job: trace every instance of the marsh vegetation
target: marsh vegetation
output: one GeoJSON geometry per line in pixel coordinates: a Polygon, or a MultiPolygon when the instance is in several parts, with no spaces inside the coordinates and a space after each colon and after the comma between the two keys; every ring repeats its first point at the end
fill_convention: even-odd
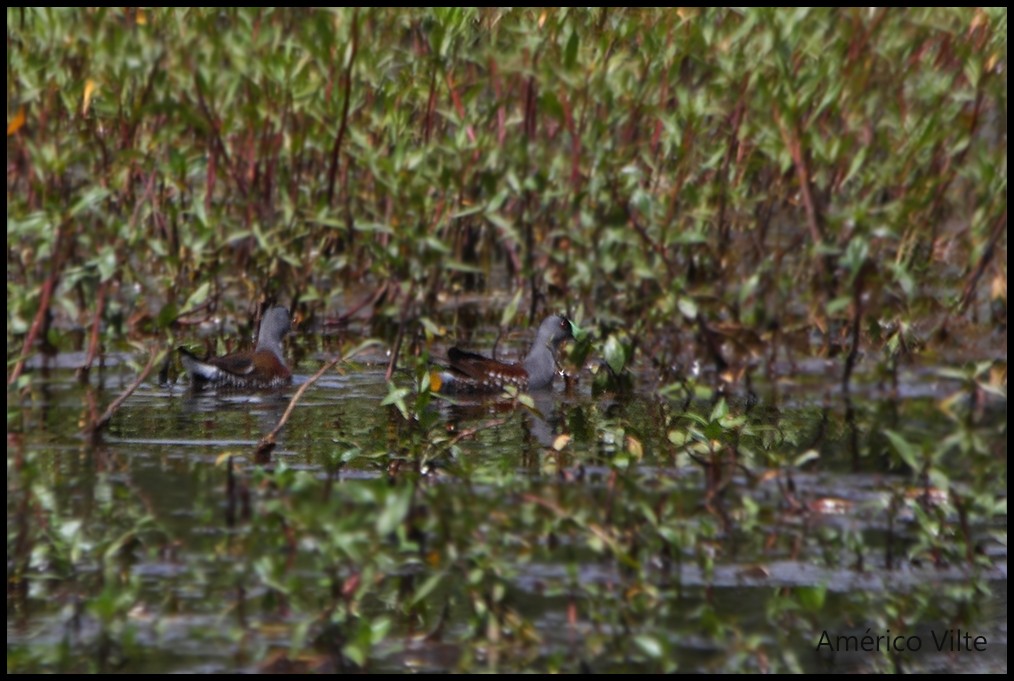
{"type": "Polygon", "coordinates": [[[7,9],[8,671],[643,671],[1006,670],[1006,9],[923,10],[91,9],[7,9]],[[555,392],[452,402],[429,391],[429,370],[455,343],[517,359],[541,318],[565,312],[583,331],[568,347],[555,392]],[[262,310],[284,304],[299,322],[287,345],[295,386],[250,394],[187,391],[171,349],[184,343],[218,353],[249,344],[262,310]],[[861,637],[867,632],[920,638],[924,649],[836,653],[818,645],[823,634],[861,637]],[[987,651],[939,652],[930,642],[957,628],[988,639],[987,651]],[[304,393],[270,449],[257,448],[313,373],[337,359],[304,393]],[[138,390],[103,413],[142,374],[138,390]]]}

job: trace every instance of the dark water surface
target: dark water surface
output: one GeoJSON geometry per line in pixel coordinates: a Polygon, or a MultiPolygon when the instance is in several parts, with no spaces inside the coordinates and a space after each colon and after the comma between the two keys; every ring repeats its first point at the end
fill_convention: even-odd
{"type": "MultiPolygon", "coordinates": [[[[144,385],[129,398],[98,442],[79,434],[90,414],[105,408],[136,376],[127,363],[114,358],[84,386],[73,377],[74,357],[61,357],[47,371],[37,367],[22,403],[8,405],[8,670],[111,670],[128,672],[541,670],[546,671],[1006,671],[1006,385],[998,396],[929,368],[906,373],[895,388],[861,374],[849,399],[829,384],[825,362],[801,363],[789,377],[732,387],[725,401],[691,389],[662,396],[645,376],[628,394],[593,394],[586,374],[570,389],[534,396],[534,410],[505,401],[408,403],[410,419],[380,402],[389,394],[380,355],[326,376],[307,390],[267,460],[257,460],[254,446],[281,418],[296,390],[320,364],[305,359],[292,386],[276,392],[191,394],[184,385],[144,385]]],[[[402,373],[395,383],[410,388],[414,381],[402,373]]]]}

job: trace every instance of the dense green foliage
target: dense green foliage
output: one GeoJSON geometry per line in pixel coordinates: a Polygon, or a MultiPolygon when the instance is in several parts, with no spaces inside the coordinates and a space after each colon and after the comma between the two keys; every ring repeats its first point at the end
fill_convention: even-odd
{"type": "Polygon", "coordinates": [[[91,326],[100,300],[115,337],[151,318],[163,327],[204,300],[241,307],[264,298],[301,302],[307,314],[337,308],[347,291],[383,289],[381,314],[408,320],[439,314],[433,302],[460,289],[502,290],[498,263],[534,304],[627,323],[648,342],[701,316],[763,333],[814,325],[828,336],[860,315],[848,301],[871,291],[862,315],[891,325],[970,302],[977,288],[1006,308],[1006,272],[1002,258],[1002,294],[974,272],[1006,243],[1006,11],[958,10],[858,10],[340,10],[8,10],[8,358],[27,330],[49,285],[48,306],[59,328],[91,326]]]}

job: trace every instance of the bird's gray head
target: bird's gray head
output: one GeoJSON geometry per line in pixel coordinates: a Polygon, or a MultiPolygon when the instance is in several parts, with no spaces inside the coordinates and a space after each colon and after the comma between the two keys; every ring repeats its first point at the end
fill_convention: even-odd
{"type": "Polygon", "coordinates": [[[573,325],[567,318],[562,315],[552,315],[544,320],[540,326],[538,331],[536,345],[547,345],[555,349],[561,343],[566,340],[574,338],[573,331],[573,325]]]}

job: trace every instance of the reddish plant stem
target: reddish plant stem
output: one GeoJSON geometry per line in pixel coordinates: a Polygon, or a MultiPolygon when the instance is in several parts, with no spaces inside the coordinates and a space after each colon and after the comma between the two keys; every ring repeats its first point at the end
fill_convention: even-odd
{"type": "Polygon", "coordinates": [[[207,120],[212,132],[211,142],[218,152],[236,183],[241,194],[246,195],[248,191],[247,183],[230,158],[224,142],[221,136],[220,123],[211,110],[205,98],[200,82],[196,77],[194,83],[199,105],[207,120]]]}
{"type": "Polygon", "coordinates": [[[958,314],[964,314],[971,302],[977,289],[978,283],[995,254],[997,244],[1001,236],[1006,233],[1007,225],[1007,210],[1005,209],[994,225],[987,246],[984,250],[975,268],[970,274],[966,282],[961,300],[957,310],[958,314]]]}
{"type": "Polygon", "coordinates": [[[862,294],[867,267],[865,263],[856,274],[853,286],[852,315],[852,321],[850,333],[850,350],[846,358],[843,376],[843,392],[848,395],[850,380],[859,351],[861,322],[863,313],[862,294]]]}
{"type": "Polygon", "coordinates": [[[52,296],[60,277],[62,259],[61,255],[62,247],[62,228],[58,227],[54,239],[53,257],[50,272],[42,286],[39,304],[34,318],[24,342],[21,354],[8,378],[7,385],[13,385],[23,372],[24,364],[43,326],[52,296]]]}
{"type": "Polygon", "coordinates": [[[328,185],[327,204],[331,205],[333,201],[339,156],[348,125],[348,116],[351,100],[352,72],[357,54],[359,25],[358,16],[358,7],[353,12],[351,39],[351,52],[348,64],[343,77],[344,99],[340,124],[332,150],[328,178],[328,185]]]}
{"type": "Polygon", "coordinates": [[[385,374],[385,381],[390,381],[396,368],[401,345],[404,337],[409,311],[414,299],[415,289],[415,284],[413,283],[404,301],[399,322],[399,326],[394,346],[392,350],[391,358],[385,374]]]}
{"type": "Polygon", "coordinates": [[[79,376],[86,376],[90,370],[95,358],[98,353],[100,324],[105,305],[107,292],[110,279],[100,283],[96,296],[96,306],[92,321],[89,340],[89,344],[84,363],[79,369],[79,376]]]}
{"type": "Polygon", "coordinates": [[[424,123],[424,142],[429,143],[431,137],[436,101],[436,80],[438,67],[435,61],[434,63],[431,75],[428,99],[426,113],[424,123]]]}
{"type": "Polygon", "coordinates": [[[125,401],[141,384],[151,372],[156,363],[156,361],[161,354],[157,347],[152,347],[148,361],[146,365],[133,383],[119,396],[110,404],[100,418],[91,423],[87,429],[93,438],[97,436],[99,432],[108,425],[112,417],[125,401]]]}
{"type": "MultiPolygon", "coordinates": [[[[459,117],[464,123],[466,116],[466,112],[461,98],[454,85],[451,72],[446,72],[446,81],[452,100],[452,102],[459,117]]],[[[476,141],[476,136],[472,125],[466,123],[466,133],[470,141],[474,144],[476,141]]]]}
{"type": "Polygon", "coordinates": [[[281,418],[273,429],[261,439],[256,447],[255,453],[258,458],[262,457],[268,453],[275,447],[277,436],[289,419],[293,410],[308,388],[318,380],[328,371],[342,361],[342,356],[340,355],[325,364],[309,379],[294,394],[281,418]]]}

